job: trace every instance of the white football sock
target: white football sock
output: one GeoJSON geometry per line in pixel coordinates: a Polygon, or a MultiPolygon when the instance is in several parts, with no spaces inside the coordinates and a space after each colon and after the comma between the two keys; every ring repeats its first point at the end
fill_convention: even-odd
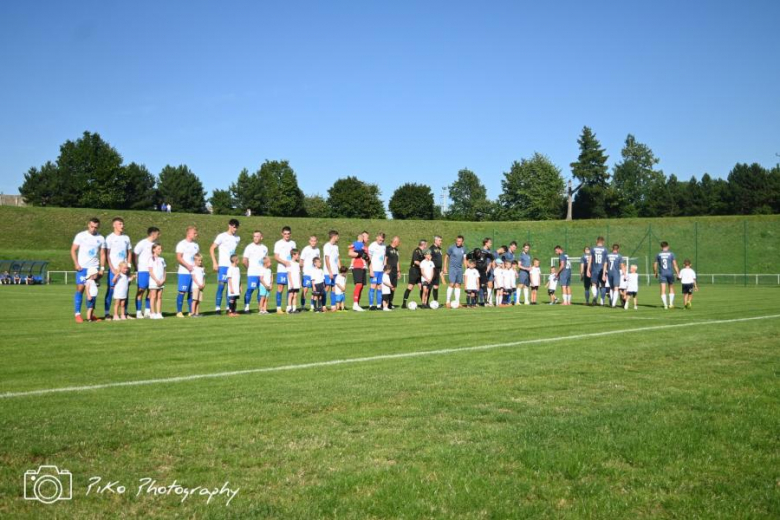
{"type": "Polygon", "coordinates": [[[459,288],[455,288],[454,290],[454,294],[455,296],[454,301],[460,302],[461,289],[459,288]]]}
{"type": "Polygon", "coordinates": [[[447,290],[446,302],[448,303],[451,301],[452,297],[453,289],[452,287],[448,287],[447,290]]]}
{"type": "Polygon", "coordinates": [[[488,293],[488,303],[491,304],[493,303],[493,291],[492,287],[487,289],[488,293]]]}
{"type": "Polygon", "coordinates": [[[670,305],[674,306],[675,293],[670,293],[669,296],[670,305]]]}
{"type": "Polygon", "coordinates": [[[524,287],[523,289],[523,293],[524,301],[526,304],[529,303],[529,289],[528,287],[524,287]]]}
{"type": "Polygon", "coordinates": [[[662,294],[661,297],[661,299],[663,303],[664,307],[667,307],[667,299],[666,294],[662,294]]]}

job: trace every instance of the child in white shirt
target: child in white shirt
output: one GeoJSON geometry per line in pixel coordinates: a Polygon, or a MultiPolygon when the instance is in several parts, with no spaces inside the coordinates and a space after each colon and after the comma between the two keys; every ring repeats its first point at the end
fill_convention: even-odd
{"type": "Polygon", "coordinates": [[[551,267],[551,269],[546,286],[548,290],[548,294],[550,298],[549,304],[553,305],[558,301],[555,294],[557,287],[558,279],[557,270],[555,267],[551,267]]]}
{"type": "Polygon", "coordinates": [[[322,267],[322,261],[320,257],[315,257],[312,261],[312,266],[310,269],[310,273],[312,289],[312,299],[313,311],[321,313],[324,312],[325,293],[324,274],[322,267]]]}
{"type": "Polygon", "coordinates": [[[621,273],[620,278],[620,283],[618,289],[621,298],[622,304],[623,306],[627,300],[627,293],[628,279],[627,264],[621,262],[620,269],[621,273]]]}
{"type": "Polygon", "coordinates": [[[301,288],[301,277],[300,256],[297,249],[291,249],[291,257],[290,266],[287,267],[288,285],[288,303],[286,311],[288,313],[295,313],[299,312],[296,305],[297,301],[297,295],[301,288]]]}
{"type": "Polygon", "coordinates": [[[541,279],[541,273],[540,264],[539,260],[535,258],[529,274],[530,279],[531,295],[531,304],[536,306],[537,302],[537,295],[538,289],[540,285],[541,279]]]}
{"type": "Polygon", "coordinates": [[[345,307],[346,277],[348,270],[348,266],[340,266],[338,275],[336,275],[335,282],[333,289],[334,293],[334,304],[331,309],[334,311],[345,311],[345,307]]]}
{"type": "Polygon", "coordinates": [[[165,261],[162,257],[162,247],[160,243],[155,243],[152,248],[152,255],[149,261],[148,269],[149,273],[149,289],[150,297],[151,319],[163,319],[161,311],[163,291],[166,278],[166,265],[165,261]]]}
{"type": "Polygon", "coordinates": [[[421,308],[429,308],[428,303],[428,298],[430,289],[433,285],[435,269],[435,265],[432,261],[432,254],[430,250],[426,250],[424,255],[425,259],[420,264],[420,269],[422,276],[422,299],[421,308]]]}
{"type": "Polygon", "coordinates": [[[97,267],[91,267],[87,269],[87,278],[85,282],[85,293],[87,296],[87,322],[93,322],[103,321],[94,315],[94,310],[99,290],[98,291],[97,279],[99,272],[97,267]]]}
{"type": "Polygon", "coordinates": [[[504,268],[503,261],[500,257],[495,260],[495,267],[493,273],[493,287],[496,299],[496,305],[500,307],[503,303],[504,291],[504,268]]]}
{"type": "Polygon", "coordinates": [[[114,286],[113,298],[115,302],[113,320],[117,320],[136,319],[127,315],[127,310],[126,306],[127,302],[129,287],[129,283],[136,277],[133,275],[129,275],[129,267],[127,263],[123,261],[118,264],[118,271],[114,276],[112,281],[114,286]]]}
{"type": "Polygon", "coordinates": [[[505,301],[505,305],[511,305],[514,303],[515,299],[514,295],[516,290],[518,273],[518,262],[513,260],[510,266],[506,271],[504,284],[506,296],[505,301]]]}
{"type": "Polygon", "coordinates": [[[231,265],[227,271],[228,299],[229,309],[228,316],[233,317],[239,316],[236,310],[238,299],[241,293],[241,272],[239,266],[239,259],[238,255],[234,254],[230,256],[231,265]]]}
{"type": "Polygon", "coordinates": [[[637,298],[639,283],[639,276],[637,272],[637,265],[631,265],[630,272],[626,277],[627,281],[624,309],[628,311],[630,298],[633,298],[634,304],[634,310],[637,310],[637,298]]]}
{"type": "Polygon", "coordinates": [[[682,286],[684,298],[684,307],[688,309],[692,308],[692,304],[693,292],[698,290],[696,275],[695,271],[691,268],[691,262],[689,259],[685,259],[683,263],[684,267],[680,271],[679,276],[682,286]]]}
{"type": "Polygon", "coordinates": [[[260,285],[258,288],[260,298],[259,305],[260,309],[258,314],[268,314],[267,306],[270,293],[271,295],[272,285],[271,257],[265,256],[263,260],[263,265],[259,272],[260,285]]]}
{"type": "Polygon", "coordinates": [[[192,283],[191,287],[192,299],[193,300],[190,315],[190,317],[200,317],[200,306],[203,299],[203,291],[205,287],[205,272],[203,265],[202,255],[198,253],[193,257],[194,261],[194,267],[192,273],[192,283]]]}
{"type": "Polygon", "coordinates": [[[390,305],[390,301],[393,289],[392,280],[391,281],[392,266],[386,265],[384,271],[382,282],[382,311],[391,311],[390,305]]]}
{"type": "Polygon", "coordinates": [[[477,306],[480,284],[480,277],[479,272],[476,268],[476,264],[474,260],[468,260],[468,267],[464,273],[464,279],[467,298],[467,307],[474,308],[477,306]]]}

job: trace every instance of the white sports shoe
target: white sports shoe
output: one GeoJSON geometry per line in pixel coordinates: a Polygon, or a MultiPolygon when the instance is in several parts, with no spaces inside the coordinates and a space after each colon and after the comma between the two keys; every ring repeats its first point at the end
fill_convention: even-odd
{"type": "Polygon", "coordinates": [[[391,309],[386,307],[381,310],[386,311],[392,312],[391,311],[393,310],[391,309]]]}
{"type": "Polygon", "coordinates": [[[148,308],[144,310],[144,318],[150,318],[151,316],[151,312],[148,308]]]}
{"type": "Polygon", "coordinates": [[[353,303],[353,305],[352,310],[355,311],[362,312],[365,310],[357,303],[353,303]]]}
{"type": "Polygon", "coordinates": [[[250,311],[250,307],[249,305],[245,305],[244,312],[247,313],[250,311]]]}
{"type": "Polygon", "coordinates": [[[144,315],[142,311],[137,311],[136,314],[136,319],[143,319],[144,317],[144,315]]]}

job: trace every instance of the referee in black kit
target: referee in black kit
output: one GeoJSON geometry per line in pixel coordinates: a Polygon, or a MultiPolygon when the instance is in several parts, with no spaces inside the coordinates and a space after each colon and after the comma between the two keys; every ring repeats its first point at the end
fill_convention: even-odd
{"type": "Polygon", "coordinates": [[[442,237],[437,235],[434,238],[433,245],[429,248],[431,252],[432,260],[434,264],[434,276],[432,282],[432,299],[438,302],[439,289],[443,264],[442,249],[442,237]]]}
{"type": "Polygon", "coordinates": [[[424,260],[424,252],[427,246],[427,240],[420,240],[418,246],[413,253],[409,271],[409,278],[407,288],[404,294],[402,308],[405,308],[410,294],[413,288],[420,285],[421,279],[420,263],[424,260]]]}
{"type": "Polygon", "coordinates": [[[386,265],[391,268],[390,279],[392,287],[390,297],[389,308],[394,308],[394,304],[393,304],[395,292],[397,288],[399,275],[399,259],[398,248],[401,242],[399,236],[394,236],[390,244],[386,248],[386,265]]]}

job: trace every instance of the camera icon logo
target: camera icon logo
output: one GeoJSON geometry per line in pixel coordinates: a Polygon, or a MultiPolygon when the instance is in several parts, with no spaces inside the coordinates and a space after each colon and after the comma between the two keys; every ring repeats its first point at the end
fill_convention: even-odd
{"type": "Polygon", "coordinates": [[[50,504],[62,500],[71,500],[72,496],[72,475],[70,471],[66,470],[60,470],[57,466],[51,465],[42,465],[36,470],[29,470],[24,473],[24,496],[25,500],[35,500],[46,504],[50,504]]]}

